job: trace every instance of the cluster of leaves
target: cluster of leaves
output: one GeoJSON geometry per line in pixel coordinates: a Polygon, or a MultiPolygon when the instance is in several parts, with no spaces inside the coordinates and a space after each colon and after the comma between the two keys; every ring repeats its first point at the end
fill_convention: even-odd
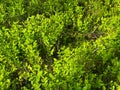
{"type": "Polygon", "coordinates": [[[65,0],[17,0],[1,0],[0,3],[0,65],[0,89],[3,90],[117,90],[120,83],[120,42],[119,38],[120,30],[120,1],[118,0],[65,0]]]}

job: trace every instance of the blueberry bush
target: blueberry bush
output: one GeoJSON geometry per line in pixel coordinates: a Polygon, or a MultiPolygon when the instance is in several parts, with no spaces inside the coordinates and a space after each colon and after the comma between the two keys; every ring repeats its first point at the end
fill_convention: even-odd
{"type": "Polygon", "coordinates": [[[120,26],[120,0],[0,0],[0,90],[119,90],[120,88],[120,26]]]}

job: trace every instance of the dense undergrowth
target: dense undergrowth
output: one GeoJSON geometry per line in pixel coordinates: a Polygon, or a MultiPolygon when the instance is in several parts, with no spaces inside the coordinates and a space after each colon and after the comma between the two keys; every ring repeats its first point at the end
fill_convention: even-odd
{"type": "Polygon", "coordinates": [[[120,0],[0,0],[0,90],[118,90],[120,83],[120,21],[120,0]]]}

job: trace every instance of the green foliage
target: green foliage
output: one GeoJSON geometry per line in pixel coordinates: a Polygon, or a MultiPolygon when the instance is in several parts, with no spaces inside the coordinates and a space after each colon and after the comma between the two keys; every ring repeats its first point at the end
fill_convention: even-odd
{"type": "Polygon", "coordinates": [[[119,90],[120,76],[120,35],[120,27],[119,29],[120,21],[120,1],[118,0],[65,0],[18,0],[1,0],[0,3],[0,90],[119,90]]]}

